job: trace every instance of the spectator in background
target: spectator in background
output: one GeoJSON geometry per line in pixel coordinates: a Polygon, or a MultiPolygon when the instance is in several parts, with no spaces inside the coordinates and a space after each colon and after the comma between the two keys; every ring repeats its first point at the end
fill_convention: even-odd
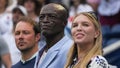
{"type": "Polygon", "coordinates": [[[44,6],[46,4],[46,0],[39,0],[42,6],[44,6]]]}
{"type": "Polygon", "coordinates": [[[42,6],[43,5],[39,2],[41,1],[35,0],[23,0],[23,4],[26,9],[27,9],[28,17],[30,17],[38,23],[39,21],[39,17],[38,17],[40,10],[42,6]]]}
{"type": "Polygon", "coordinates": [[[17,5],[23,5],[23,0],[17,0],[17,5]]]}
{"type": "Polygon", "coordinates": [[[98,8],[101,0],[86,0],[89,5],[93,8],[94,12],[98,12],[98,8]]]}
{"type": "Polygon", "coordinates": [[[93,9],[96,14],[98,13],[98,8],[101,0],[86,0],[87,2],[93,9]]]}
{"type": "Polygon", "coordinates": [[[52,3],[62,3],[62,0],[46,0],[47,4],[52,3]]]}
{"type": "Polygon", "coordinates": [[[120,0],[114,0],[116,1],[112,0],[101,0],[101,2],[98,10],[100,17],[100,21],[102,25],[108,25],[112,27],[113,26],[116,24],[120,24],[120,0]]]}
{"type": "MultiPolygon", "coordinates": [[[[103,26],[103,30],[102,28],[103,32],[103,46],[105,47],[109,47],[110,45],[115,43],[120,40],[120,29],[119,31],[120,23],[120,0],[101,0],[101,2],[98,10],[100,18],[101,25],[103,26]]],[[[118,67],[119,68],[120,68],[120,64],[119,60],[120,56],[119,58],[118,55],[119,51],[117,49],[119,48],[115,49],[112,51],[107,55],[104,56],[108,59],[108,60],[110,64],[117,65],[118,67]],[[117,55],[117,59],[116,57],[117,55]],[[116,60],[113,60],[114,59],[116,60]]],[[[113,45],[116,46],[118,45],[113,45]]]]}
{"type": "Polygon", "coordinates": [[[34,66],[35,60],[38,50],[38,42],[40,39],[40,34],[37,23],[33,20],[31,18],[25,17],[21,17],[18,21],[15,27],[15,31],[14,32],[16,44],[17,48],[21,51],[21,56],[22,54],[21,60],[16,64],[11,67],[13,68],[33,68],[34,66]]]}
{"type": "Polygon", "coordinates": [[[6,42],[5,41],[0,34],[0,68],[2,68],[2,64],[4,64],[5,68],[11,68],[11,63],[12,65],[10,57],[9,49],[6,42]]]}
{"type": "Polygon", "coordinates": [[[12,19],[12,14],[11,14],[7,12],[6,11],[7,6],[8,8],[9,0],[0,0],[0,34],[2,35],[6,33],[11,33],[12,31],[13,26],[12,19]]]}
{"type": "Polygon", "coordinates": [[[68,13],[66,9],[61,5],[59,4],[52,3],[48,4],[42,7],[42,9],[41,9],[39,18],[40,20],[39,24],[41,25],[41,33],[43,36],[41,36],[42,38],[44,35],[45,39],[46,38],[45,42],[47,43],[43,44],[41,42],[42,41],[44,40],[41,38],[40,45],[38,46],[40,46],[39,53],[37,57],[35,67],[33,68],[63,68],[65,64],[67,56],[67,54],[69,50],[69,49],[72,45],[73,41],[68,37],[65,35],[64,34],[64,29],[67,23],[68,13]]]}
{"type": "MultiPolygon", "coordinates": [[[[3,35],[3,36],[7,43],[10,50],[11,57],[12,63],[12,65],[16,64],[20,59],[21,55],[19,50],[18,50],[16,46],[13,32],[15,32],[13,31],[11,32],[13,33],[9,33],[8,35],[8,33],[3,35]]],[[[15,25],[17,24],[17,20],[21,17],[23,16],[27,16],[27,12],[25,8],[23,6],[19,5],[15,7],[14,7],[12,11],[13,19],[12,17],[13,23],[12,21],[13,25],[13,29],[14,30],[15,25]]]]}
{"type": "Polygon", "coordinates": [[[13,19],[13,26],[17,25],[16,24],[18,19],[23,16],[27,16],[28,14],[26,8],[25,8],[21,5],[17,5],[12,11],[13,16],[12,21],[13,19]]]}
{"type": "Polygon", "coordinates": [[[9,13],[11,13],[13,8],[17,5],[17,1],[19,0],[7,0],[10,1],[10,5],[7,7],[6,11],[9,13]]]}
{"type": "Polygon", "coordinates": [[[82,12],[84,12],[93,11],[92,7],[86,3],[86,0],[71,0],[71,6],[69,12],[70,22],[72,17],[73,19],[73,15],[74,16],[79,13],[82,12]]]}
{"type": "Polygon", "coordinates": [[[72,37],[74,41],[74,43],[69,52],[67,62],[65,66],[65,68],[108,68],[108,63],[104,57],[102,57],[102,36],[101,27],[99,22],[93,12],[84,12],[82,13],[81,13],[75,16],[73,20],[72,25],[71,31],[72,37]]]}

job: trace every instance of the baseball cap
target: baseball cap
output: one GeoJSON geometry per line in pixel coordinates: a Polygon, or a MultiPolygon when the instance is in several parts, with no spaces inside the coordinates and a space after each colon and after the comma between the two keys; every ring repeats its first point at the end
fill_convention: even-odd
{"type": "Polygon", "coordinates": [[[27,12],[26,8],[20,5],[17,5],[17,6],[13,8],[12,12],[16,11],[18,8],[22,13],[23,14],[26,16],[27,16],[27,12]]]}

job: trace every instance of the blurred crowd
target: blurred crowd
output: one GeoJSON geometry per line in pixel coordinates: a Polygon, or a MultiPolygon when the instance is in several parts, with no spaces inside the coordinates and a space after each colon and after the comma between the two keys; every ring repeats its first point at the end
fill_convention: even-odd
{"type": "MultiPolygon", "coordinates": [[[[118,40],[120,40],[120,36],[118,36],[120,33],[120,31],[118,30],[116,30],[120,28],[120,0],[0,0],[0,39],[2,36],[4,40],[0,40],[3,42],[5,41],[7,43],[8,49],[9,53],[7,52],[4,53],[7,54],[5,53],[9,54],[10,52],[10,57],[12,65],[16,64],[20,59],[21,58],[21,54],[19,50],[17,48],[15,43],[14,34],[14,28],[16,25],[18,19],[23,16],[27,16],[29,17],[37,23],[39,22],[39,14],[42,6],[49,3],[60,3],[65,6],[68,10],[69,14],[68,21],[67,25],[65,29],[65,34],[71,37],[71,32],[70,32],[72,20],[75,15],[80,13],[83,12],[91,12],[89,11],[95,12],[96,15],[102,26],[103,38],[103,47],[107,47],[105,46],[109,45],[118,40]],[[114,41],[108,42],[108,40],[110,40],[112,39],[114,41]],[[115,29],[116,25],[118,28],[115,29]],[[114,27],[114,31],[112,31],[113,29],[114,27]]],[[[1,53],[0,54],[0,65],[1,63],[1,56],[5,54],[1,53]]],[[[0,43],[0,47],[5,45],[1,45],[1,41],[0,43]]],[[[2,52],[1,49],[0,52],[2,52]]]]}

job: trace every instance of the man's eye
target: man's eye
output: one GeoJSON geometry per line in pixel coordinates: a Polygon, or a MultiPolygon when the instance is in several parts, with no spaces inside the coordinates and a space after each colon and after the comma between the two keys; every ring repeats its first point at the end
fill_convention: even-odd
{"type": "Polygon", "coordinates": [[[40,15],[39,18],[39,19],[43,19],[45,16],[44,15],[40,15]]]}
{"type": "Polygon", "coordinates": [[[23,31],[24,34],[30,34],[30,32],[28,31],[23,31]]]}
{"type": "Polygon", "coordinates": [[[51,18],[56,18],[56,16],[54,15],[50,15],[51,18]]]}
{"type": "Polygon", "coordinates": [[[15,32],[15,35],[19,35],[21,33],[19,32],[15,32]]]}
{"type": "Polygon", "coordinates": [[[48,16],[53,19],[59,18],[58,17],[58,16],[54,14],[49,14],[48,16]]]}

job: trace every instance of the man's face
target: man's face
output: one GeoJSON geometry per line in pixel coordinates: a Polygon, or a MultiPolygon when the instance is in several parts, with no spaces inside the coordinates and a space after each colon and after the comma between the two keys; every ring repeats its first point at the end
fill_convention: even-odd
{"type": "Polygon", "coordinates": [[[35,47],[36,43],[38,43],[38,37],[39,36],[35,35],[35,33],[33,29],[33,25],[32,25],[28,23],[26,23],[22,21],[18,22],[18,24],[16,25],[15,32],[15,40],[17,47],[20,51],[27,51],[35,47]]]}
{"type": "Polygon", "coordinates": [[[48,36],[56,35],[57,34],[63,31],[64,29],[63,23],[64,23],[60,16],[61,16],[60,13],[60,11],[56,8],[53,6],[46,6],[41,9],[39,20],[40,18],[40,23],[39,23],[41,26],[41,30],[43,34],[43,35],[48,36]]]}
{"type": "Polygon", "coordinates": [[[18,9],[14,11],[13,14],[13,21],[16,25],[17,20],[21,17],[24,16],[20,10],[18,9]]]}

